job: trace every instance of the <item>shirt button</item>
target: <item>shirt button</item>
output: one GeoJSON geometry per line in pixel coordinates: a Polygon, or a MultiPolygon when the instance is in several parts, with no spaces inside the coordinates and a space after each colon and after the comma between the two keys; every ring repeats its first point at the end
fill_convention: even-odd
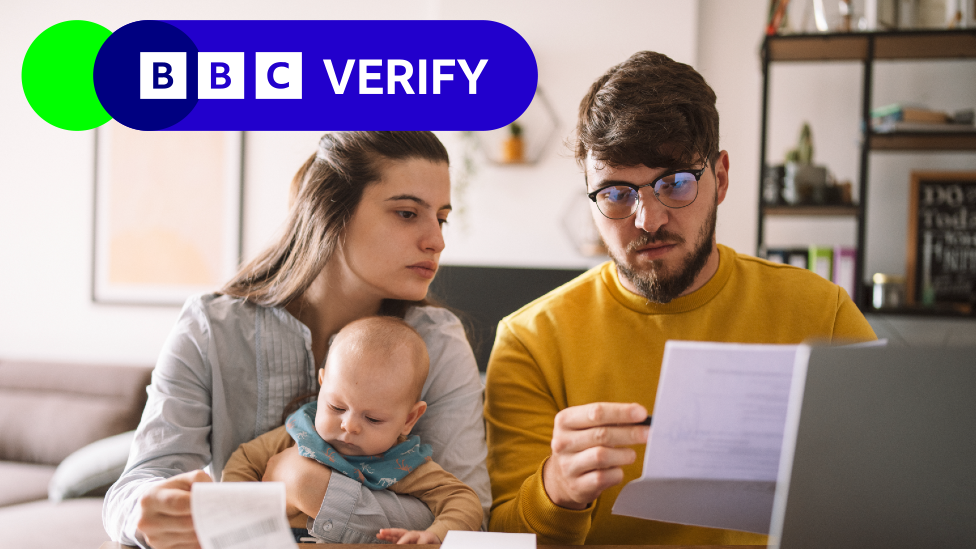
{"type": "Polygon", "coordinates": [[[332,530],[333,526],[333,524],[331,520],[327,520],[323,526],[323,530],[327,532],[332,530]]]}

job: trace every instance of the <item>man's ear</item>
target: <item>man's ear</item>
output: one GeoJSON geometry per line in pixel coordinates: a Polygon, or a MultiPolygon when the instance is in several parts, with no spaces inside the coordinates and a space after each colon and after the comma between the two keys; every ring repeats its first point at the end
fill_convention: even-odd
{"type": "Polygon", "coordinates": [[[724,200],[728,189],[729,181],[728,170],[729,172],[729,155],[727,151],[721,150],[713,166],[716,182],[716,203],[721,204],[724,200]]]}
{"type": "Polygon", "coordinates": [[[408,415],[403,429],[401,435],[405,436],[409,434],[415,424],[425,412],[427,408],[427,403],[423,401],[419,401],[413,405],[408,415]]]}

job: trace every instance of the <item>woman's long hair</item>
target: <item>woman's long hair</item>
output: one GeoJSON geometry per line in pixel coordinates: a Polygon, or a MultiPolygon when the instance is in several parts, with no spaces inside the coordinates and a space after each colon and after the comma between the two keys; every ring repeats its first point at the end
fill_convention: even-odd
{"type": "MultiPolygon", "coordinates": [[[[296,174],[292,182],[290,209],[281,239],[246,265],[222,288],[221,293],[243,298],[256,304],[270,307],[285,306],[301,296],[319,274],[340,246],[347,225],[359,204],[366,186],[380,179],[384,160],[426,159],[435,162],[449,163],[448,152],[432,132],[363,131],[326,133],[320,140],[317,152],[306,161],[296,174]]],[[[402,317],[411,302],[388,299],[383,302],[380,313],[402,317]]]]}

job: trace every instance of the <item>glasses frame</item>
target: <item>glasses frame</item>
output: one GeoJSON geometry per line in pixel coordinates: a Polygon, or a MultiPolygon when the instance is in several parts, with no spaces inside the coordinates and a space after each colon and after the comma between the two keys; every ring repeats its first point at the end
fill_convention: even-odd
{"type": "Polygon", "coordinates": [[[680,209],[689,206],[694,203],[698,195],[700,179],[708,166],[707,160],[702,168],[697,170],[683,169],[669,171],[663,174],[652,182],[642,185],[636,185],[625,182],[617,182],[611,185],[607,185],[591,192],[587,193],[587,197],[596,204],[598,209],[605,218],[618,220],[626,219],[636,214],[641,203],[641,195],[640,190],[646,187],[650,187],[655,197],[659,203],[668,208],[675,209],[680,209]],[[679,173],[688,173],[694,176],[696,181],[696,193],[694,198],[689,202],[682,206],[673,206],[666,204],[661,200],[658,192],[653,188],[658,182],[664,178],[679,173]],[[618,187],[621,186],[628,187],[635,191],[637,198],[632,212],[626,216],[615,218],[608,215],[601,209],[596,198],[598,193],[610,187],[618,187]]]}

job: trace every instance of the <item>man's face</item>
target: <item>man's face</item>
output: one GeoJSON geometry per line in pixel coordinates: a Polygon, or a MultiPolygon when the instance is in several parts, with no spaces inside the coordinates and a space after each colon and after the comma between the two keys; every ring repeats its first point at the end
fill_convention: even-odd
{"type": "MultiPolygon", "coordinates": [[[[607,219],[593,203],[591,207],[595,223],[627,289],[654,302],[665,303],[698,289],[710,279],[718,267],[718,252],[715,246],[715,227],[717,207],[724,199],[728,184],[728,154],[723,150],[712,166],[705,170],[699,182],[698,195],[694,202],[684,208],[667,208],[656,199],[651,186],[640,190],[641,199],[636,214],[624,219],[607,219]]],[[[649,168],[645,166],[609,167],[589,157],[586,162],[588,193],[621,181],[638,186],[648,184],[669,170],[662,168],[649,168]]]]}

